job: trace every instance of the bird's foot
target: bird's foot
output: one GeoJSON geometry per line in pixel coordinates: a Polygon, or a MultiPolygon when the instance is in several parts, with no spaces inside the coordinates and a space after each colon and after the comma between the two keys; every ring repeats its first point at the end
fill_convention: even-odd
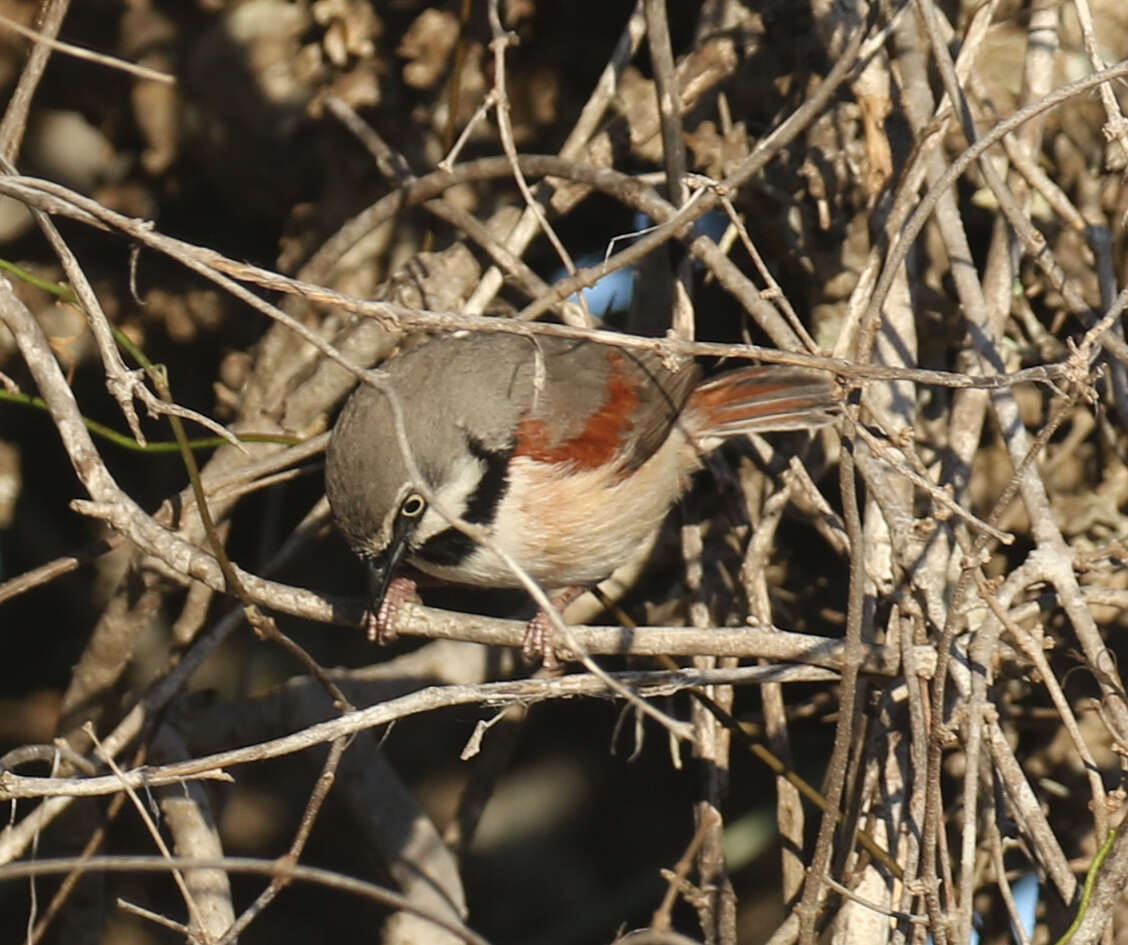
{"type": "Polygon", "coordinates": [[[374,613],[370,610],[366,612],[364,624],[368,640],[383,645],[390,644],[398,635],[396,623],[403,604],[419,600],[416,582],[410,578],[398,575],[389,584],[378,611],[374,613]]]}
{"type": "MultiPolygon", "coordinates": [[[[555,638],[555,626],[550,616],[543,610],[539,610],[537,615],[528,623],[523,641],[522,652],[529,659],[540,659],[543,669],[550,672],[558,672],[561,667],[561,657],[566,659],[571,656],[570,652],[557,649],[555,638]]],[[[563,589],[549,598],[555,610],[560,614],[575,600],[585,592],[586,588],[577,586],[563,589]]]]}

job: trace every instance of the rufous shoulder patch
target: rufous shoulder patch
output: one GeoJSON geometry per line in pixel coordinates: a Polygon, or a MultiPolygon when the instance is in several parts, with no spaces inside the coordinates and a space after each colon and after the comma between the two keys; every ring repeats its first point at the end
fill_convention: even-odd
{"type": "Polygon", "coordinates": [[[588,419],[581,431],[568,439],[555,441],[549,424],[539,418],[523,417],[517,428],[514,456],[524,456],[542,463],[567,464],[579,469],[596,469],[611,462],[621,452],[624,438],[633,425],[631,415],[639,403],[639,396],[627,376],[624,358],[614,351],[607,355],[610,367],[604,402],[588,419]]]}

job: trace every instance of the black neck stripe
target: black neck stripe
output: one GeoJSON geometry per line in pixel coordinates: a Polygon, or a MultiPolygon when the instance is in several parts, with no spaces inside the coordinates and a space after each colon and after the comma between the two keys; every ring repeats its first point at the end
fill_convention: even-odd
{"type": "Polygon", "coordinates": [[[457,566],[467,559],[473,552],[476,544],[471,537],[451,527],[449,527],[431,536],[418,550],[413,553],[413,557],[438,566],[457,566]]]}
{"type": "Polygon", "coordinates": [[[466,439],[467,445],[471,453],[485,465],[483,476],[474,492],[469,496],[463,516],[466,521],[476,524],[491,524],[496,517],[497,509],[508,488],[508,465],[514,448],[497,451],[490,451],[478,440],[468,435],[466,439]]]}
{"type": "MultiPolygon", "coordinates": [[[[467,523],[489,526],[495,520],[498,507],[508,488],[508,464],[513,450],[490,451],[476,438],[466,436],[467,448],[485,466],[482,477],[473,493],[468,498],[462,516],[467,523]]],[[[414,556],[435,565],[456,566],[467,559],[474,551],[475,541],[451,526],[432,536],[418,549],[414,552],[414,556]]]]}

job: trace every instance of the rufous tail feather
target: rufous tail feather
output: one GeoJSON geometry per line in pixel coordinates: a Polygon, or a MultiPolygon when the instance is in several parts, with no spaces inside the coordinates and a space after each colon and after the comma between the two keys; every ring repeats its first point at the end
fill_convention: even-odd
{"type": "Polygon", "coordinates": [[[754,366],[726,372],[698,386],[691,395],[687,407],[703,419],[701,434],[707,436],[728,437],[751,433],[812,429],[831,423],[839,409],[831,376],[820,372],[782,366],[754,366]]]}

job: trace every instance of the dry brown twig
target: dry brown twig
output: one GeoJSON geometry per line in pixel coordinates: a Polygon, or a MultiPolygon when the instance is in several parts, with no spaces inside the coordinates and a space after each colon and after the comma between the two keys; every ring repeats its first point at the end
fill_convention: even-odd
{"type": "MultiPolygon", "coordinates": [[[[828,793],[834,807],[878,820],[906,875],[904,891],[851,852],[831,815],[824,817],[798,908],[772,939],[809,941],[847,888],[836,933],[850,940],[863,912],[882,916],[878,933],[900,945],[913,939],[923,911],[937,945],[967,942],[984,862],[1007,867],[995,817],[1012,817],[1033,857],[1064,901],[1077,892],[1067,853],[1074,839],[1044,806],[1014,747],[1010,710],[1023,702],[998,679],[1000,652],[1038,678],[1084,771],[1097,841],[1110,825],[1100,747],[1073,708],[1060,653],[1044,652],[1043,641],[1077,641],[1100,690],[1111,742],[1123,745],[1128,719],[1107,620],[1095,606],[1126,606],[1125,590],[1088,563],[1121,534],[1120,502],[1110,498],[1107,529],[1082,529],[1063,512],[1069,489],[1056,483],[1097,427],[1077,426],[1053,464],[1039,465],[1057,427],[1083,405],[1101,355],[1127,358],[1118,325],[1128,293],[1116,294],[1116,229],[1097,218],[1092,193],[1115,183],[1089,166],[1080,185],[1054,178],[1041,115],[1097,88],[1107,127],[1124,143],[1113,81],[1128,74],[1128,63],[1103,68],[1087,3],[1077,3],[1085,52],[1099,72],[1055,89],[1051,45],[1028,44],[1020,109],[986,128],[994,87],[976,65],[998,5],[988,4],[953,26],[931,0],[918,0],[888,23],[875,11],[872,36],[856,23],[826,79],[759,146],[722,165],[736,169],[687,200],[683,128],[715,105],[703,94],[739,71],[732,32],[718,38],[702,85],[673,53],[661,3],[639,3],[558,158],[522,154],[515,143],[514,56],[505,61],[510,26],[491,5],[495,76],[479,112],[497,108],[501,156],[457,164],[457,148],[436,172],[417,174],[340,98],[328,107],[366,141],[393,190],[344,225],[295,280],[169,237],[70,188],[7,173],[0,191],[38,210],[118,233],[183,265],[274,321],[260,349],[234,428],[251,430],[262,417],[309,434],[354,380],[382,385],[369,367],[405,331],[478,330],[594,337],[671,356],[710,355],[819,367],[862,392],[843,429],[849,441],[840,466],[842,520],[800,466],[771,497],[754,503],[755,477],[745,476],[750,511],[761,518],[740,581],[761,626],[721,628],[697,606],[692,627],[559,628],[595,674],[591,654],[681,654],[709,659],[696,673],[572,678],[427,689],[248,747],[121,774],[125,781],[200,776],[329,742],[332,751],[280,868],[254,907],[214,928],[230,942],[301,869],[295,865],[350,734],[440,706],[606,695],[611,684],[631,698],[699,686],[762,685],[772,737],[785,738],[790,721],[781,681],[840,679],[841,702],[828,793]],[[780,296],[797,285],[765,245],[748,195],[777,185],[793,158],[814,152],[814,120],[847,113],[837,90],[858,76],[855,56],[899,85],[897,104],[916,145],[881,192],[851,219],[857,233],[884,233],[863,249],[834,348],[803,321],[825,298],[817,293],[771,304],[730,255],[734,245],[686,235],[700,214],[722,207],[769,290],[780,296]],[[564,306],[570,293],[657,250],[677,238],[778,348],[693,341],[706,316],[679,305],[674,338],[644,338],[526,321],[564,306]],[[445,305],[354,297],[333,284],[333,267],[369,233],[415,204],[464,233],[493,261],[487,275],[445,279],[445,305]],[[803,509],[850,572],[846,642],[774,629],[770,547],[790,503],[803,509]],[[576,194],[593,188],[657,222],[653,230],[603,263],[548,288],[522,258],[529,242],[576,194]],[[667,200],[641,180],[600,164],[598,126],[642,37],[646,22],[658,93],[642,125],[663,139],[667,200]],[[1026,289],[1027,321],[1059,344],[1061,318],[1076,317],[1088,326],[1057,355],[1014,353],[1024,336],[1011,308],[1015,285],[1026,289]],[[487,222],[446,198],[456,185],[495,195],[512,180],[521,199],[501,209],[521,222],[503,237],[501,210],[487,222]],[[964,180],[993,200],[986,264],[977,266],[973,220],[956,185],[964,180]],[[859,737],[868,678],[883,686],[881,725],[900,717],[902,746],[885,727],[859,737]],[[1077,255],[1032,209],[1031,187],[1044,195],[1061,230],[1088,233],[1092,256],[1077,255]],[[507,276],[529,300],[517,319],[482,318],[507,276]],[[923,308],[935,305],[955,337],[930,338],[923,308]],[[962,751],[963,783],[954,787],[942,761],[952,744],[962,751]],[[964,813],[958,834],[945,820],[956,790],[964,813]],[[876,810],[882,789],[905,794],[896,810],[876,810]],[[761,658],[763,667],[731,668],[720,659],[761,658]],[[1038,611],[1045,598],[1065,616],[1059,624],[1038,611]],[[1100,303],[1093,302],[1087,259],[1094,260],[1100,303]],[[954,149],[948,126],[961,128],[967,147],[954,149]],[[262,296],[277,290],[290,298],[279,307],[262,296]],[[1068,406],[1047,399],[1060,388],[1071,394],[1068,406]],[[995,482],[982,465],[1010,466],[995,482]],[[938,296],[951,284],[960,306],[938,296]],[[265,405],[287,397],[283,414],[265,405]],[[995,166],[1004,152],[1015,172],[995,166]]],[[[178,623],[185,639],[203,632],[201,647],[102,739],[111,758],[137,737],[209,650],[238,624],[238,614],[208,625],[211,594],[241,589],[244,602],[339,625],[359,622],[360,605],[222,566],[222,544],[206,552],[196,499],[186,493],[150,515],[120,486],[82,425],[77,402],[31,309],[4,283],[0,307],[89,498],[74,505],[131,542],[145,568],[148,607],[175,585],[195,585],[178,623]]],[[[132,427],[134,402],[228,429],[157,398],[126,369],[110,335],[111,320],[73,252],[40,216],[95,336],[106,382],[132,427]]],[[[203,470],[204,494],[218,524],[228,521],[243,494],[287,478],[286,463],[316,454],[324,440],[293,450],[223,448],[203,470]]],[[[4,771],[2,796],[46,798],[34,811],[0,832],[0,858],[15,857],[77,795],[119,791],[120,777],[24,779],[4,771]]],[[[425,637],[513,646],[524,625],[409,606],[402,630],[425,637]]],[[[713,752],[706,811],[721,812],[728,751],[711,718],[699,717],[691,736],[713,752]]],[[[19,140],[45,52],[40,46],[0,129],[8,154],[19,140]]],[[[1119,857],[1109,860],[1083,930],[1095,941],[1125,874],[1119,857]]],[[[719,943],[737,941],[734,901],[725,890],[702,909],[702,924],[719,943]]],[[[20,594],[74,566],[64,561],[0,585],[0,599],[20,594]]],[[[1120,476],[1123,432],[1108,428],[1101,476],[1120,476]]],[[[816,240],[796,223],[795,255],[826,276],[816,240]]],[[[1057,30],[1057,6],[1041,3],[1028,23],[1030,38],[1057,30]]],[[[313,507],[286,552],[291,556],[323,523],[324,508],[313,507]]],[[[813,194],[821,214],[850,206],[850,192],[813,194]]],[[[798,845],[800,812],[781,801],[777,817],[798,845]]],[[[685,531],[687,548],[708,549],[701,528],[685,531]]],[[[456,910],[441,913],[455,939],[462,918],[456,910]]],[[[674,733],[689,736],[689,726],[663,712],[674,733]]],[[[801,222],[806,208],[801,198],[786,209],[801,222]]],[[[792,869],[786,895],[795,896],[800,876],[792,869]]],[[[704,589],[704,563],[690,583],[704,589]]]]}

